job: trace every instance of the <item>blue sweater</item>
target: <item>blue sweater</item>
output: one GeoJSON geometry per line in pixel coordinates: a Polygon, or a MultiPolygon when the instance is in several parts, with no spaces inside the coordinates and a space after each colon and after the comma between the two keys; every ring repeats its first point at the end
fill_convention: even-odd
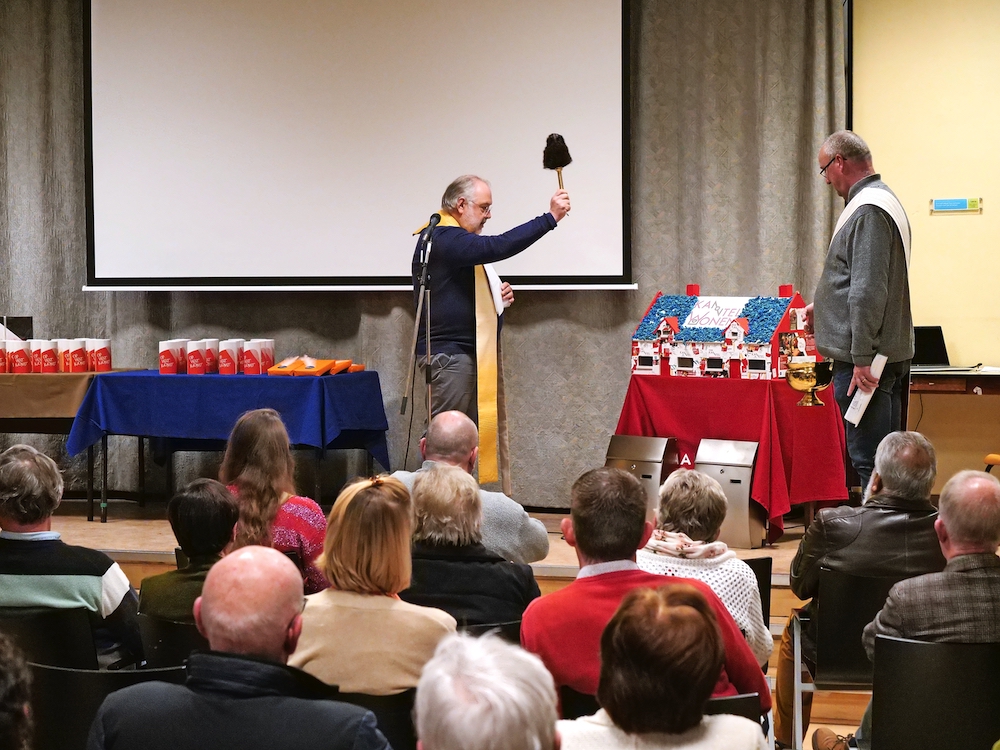
{"type": "MultiPolygon", "coordinates": [[[[459,227],[438,227],[434,232],[428,271],[431,307],[431,354],[443,353],[450,354],[466,353],[475,358],[476,350],[475,286],[474,266],[497,262],[520,253],[558,225],[551,213],[547,213],[497,236],[483,236],[471,233],[459,227]]],[[[415,307],[417,302],[420,267],[420,244],[418,240],[412,263],[415,307]]],[[[425,322],[422,314],[416,352],[422,356],[425,352],[425,322]]]]}

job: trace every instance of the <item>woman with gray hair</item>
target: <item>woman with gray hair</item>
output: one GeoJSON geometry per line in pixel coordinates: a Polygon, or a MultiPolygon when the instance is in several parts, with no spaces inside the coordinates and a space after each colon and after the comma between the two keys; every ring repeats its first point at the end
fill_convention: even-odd
{"type": "Polygon", "coordinates": [[[699,580],[709,585],[723,603],[744,635],[759,664],[767,662],[773,650],[773,638],[763,618],[759,590],[755,574],[725,543],[717,541],[728,507],[721,485],[712,477],[693,470],[679,469],[670,475],[660,488],[660,502],[657,515],[657,528],[645,548],[637,552],[637,563],[642,570],[652,573],[699,580]]]}
{"type": "Polygon", "coordinates": [[[412,577],[410,587],[399,594],[402,599],[410,603],[442,609],[452,615],[461,626],[512,622],[520,620],[525,608],[540,592],[530,566],[505,560],[484,546],[481,533],[482,507],[478,485],[473,477],[460,468],[436,463],[428,470],[417,474],[412,493],[415,519],[412,554],[412,577]]]}

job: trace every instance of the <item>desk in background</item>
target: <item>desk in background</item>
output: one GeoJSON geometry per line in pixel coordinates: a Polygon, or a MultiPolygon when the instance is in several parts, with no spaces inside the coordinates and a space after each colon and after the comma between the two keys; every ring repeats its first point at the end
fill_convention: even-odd
{"type": "Polygon", "coordinates": [[[839,501],[848,499],[844,460],[846,446],[843,420],[831,388],[817,394],[826,402],[823,407],[796,407],[802,394],[793,391],[784,380],[742,380],[633,375],[631,379],[616,432],[620,434],[677,438],[680,459],[689,458],[682,466],[693,469],[699,441],[704,438],[752,441],[759,443],[750,497],[767,510],[770,521],[769,542],[778,539],[783,531],[783,516],[793,504],[821,501],[839,501]]]}
{"type": "MultiPolygon", "coordinates": [[[[268,376],[164,375],[151,371],[96,374],[76,415],[66,447],[72,456],[105,439],[110,434],[225,442],[239,416],[248,410],[270,407],[280,412],[292,444],[315,447],[320,452],[330,449],[363,448],[388,471],[390,467],[386,437],[388,427],[378,375],[373,371],[315,377],[268,376]]],[[[102,522],[106,520],[107,494],[102,486],[101,508],[102,522]]],[[[107,458],[102,467],[106,484],[107,458]]]]}

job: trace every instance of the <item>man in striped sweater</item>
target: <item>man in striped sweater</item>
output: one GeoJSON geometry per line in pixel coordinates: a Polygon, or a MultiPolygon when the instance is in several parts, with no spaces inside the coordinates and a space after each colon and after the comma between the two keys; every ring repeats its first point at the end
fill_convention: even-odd
{"type": "Polygon", "coordinates": [[[62,498],[63,480],[54,461],[30,446],[17,444],[0,454],[0,607],[21,607],[84,608],[91,612],[98,651],[109,660],[128,655],[141,657],[142,651],[136,619],[137,597],[122,569],[106,555],[98,551],[65,544],[51,528],[51,517],[62,498]]]}

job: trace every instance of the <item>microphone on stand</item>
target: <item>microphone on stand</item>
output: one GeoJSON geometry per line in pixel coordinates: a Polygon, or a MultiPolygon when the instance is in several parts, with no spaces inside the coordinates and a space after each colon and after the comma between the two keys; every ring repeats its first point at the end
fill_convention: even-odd
{"type": "Polygon", "coordinates": [[[427,225],[421,233],[420,240],[423,244],[423,249],[421,253],[421,263],[423,264],[427,262],[425,256],[429,240],[430,241],[434,228],[441,222],[441,217],[439,213],[435,212],[431,217],[427,225]]]}

